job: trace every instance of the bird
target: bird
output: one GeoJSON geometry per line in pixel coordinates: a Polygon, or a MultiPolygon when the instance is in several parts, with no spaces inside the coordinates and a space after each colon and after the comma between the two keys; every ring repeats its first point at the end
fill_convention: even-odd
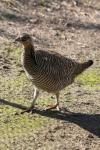
{"type": "Polygon", "coordinates": [[[32,112],[34,109],[36,101],[39,95],[39,91],[42,90],[55,95],[56,97],[56,104],[53,106],[47,109],[47,110],[54,109],[60,110],[59,103],[59,98],[61,89],[62,90],[69,85],[71,85],[74,81],[76,77],[88,68],[93,64],[93,60],[89,60],[85,62],[81,63],[77,62],[74,60],[70,58],[68,58],[64,56],[63,55],[53,51],[37,50],[35,50],[34,45],[33,39],[31,35],[27,33],[22,33],[22,34],[16,37],[15,41],[20,43],[23,45],[23,49],[21,57],[21,62],[24,70],[29,80],[33,83],[34,87],[34,97],[32,102],[30,106],[26,110],[22,111],[22,114],[26,112],[32,112]]]}

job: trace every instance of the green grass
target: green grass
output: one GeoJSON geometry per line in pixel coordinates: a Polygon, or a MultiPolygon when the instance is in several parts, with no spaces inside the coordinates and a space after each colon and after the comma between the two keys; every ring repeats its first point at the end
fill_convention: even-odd
{"type": "Polygon", "coordinates": [[[45,0],[40,0],[40,4],[41,6],[45,6],[45,0]]]}
{"type": "Polygon", "coordinates": [[[1,84],[0,89],[2,91],[1,96],[5,97],[5,96],[9,97],[11,95],[13,97],[14,97],[19,94],[20,96],[26,87],[26,84],[28,87],[28,83],[30,87],[30,83],[26,78],[25,74],[20,75],[22,76],[12,77],[4,77],[0,76],[0,86],[1,84]]]}
{"type": "Polygon", "coordinates": [[[23,136],[24,134],[28,134],[32,132],[32,131],[34,132],[42,126],[46,120],[45,118],[41,117],[36,117],[30,116],[27,114],[17,116],[19,115],[11,115],[11,113],[5,114],[4,112],[4,115],[2,117],[2,123],[0,125],[0,136],[3,138],[5,138],[5,136],[11,137],[10,138],[23,136]]]}
{"type": "Polygon", "coordinates": [[[14,47],[14,44],[12,47],[8,45],[7,49],[6,47],[7,52],[6,52],[8,57],[11,58],[16,61],[16,64],[20,64],[21,62],[21,58],[22,48],[18,48],[14,47]]]}
{"type": "Polygon", "coordinates": [[[51,2],[47,0],[40,0],[39,2],[40,6],[44,7],[49,6],[47,5],[51,2]]]}
{"type": "Polygon", "coordinates": [[[81,84],[85,86],[92,87],[90,88],[100,89],[100,69],[92,69],[94,70],[84,72],[84,73],[77,78],[77,81],[81,84]]]}
{"type": "MultiPolygon", "coordinates": [[[[44,117],[34,117],[34,115],[27,114],[27,113],[23,115],[15,115],[16,112],[20,112],[19,113],[23,110],[20,110],[9,105],[5,105],[1,104],[0,107],[0,143],[6,139],[7,142],[8,140],[8,146],[9,144],[9,140],[11,140],[16,137],[17,138],[24,137],[22,136],[27,135],[33,132],[33,133],[40,129],[47,121],[48,123],[48,119],[44,117]]],[[[32,86],[30,82],[27,79],[24,73],[20,76],[14,77],[5,77],[0,76],[0,89],[1,93],[0,94],[0,98],[5,100],[8,101],[10,102],[8,103],[14,103],[23,105],[28,107],[30,105],[28,101],[25,97],[25,90],[27,90],[27,88],[32,88],[32,86]]]]}

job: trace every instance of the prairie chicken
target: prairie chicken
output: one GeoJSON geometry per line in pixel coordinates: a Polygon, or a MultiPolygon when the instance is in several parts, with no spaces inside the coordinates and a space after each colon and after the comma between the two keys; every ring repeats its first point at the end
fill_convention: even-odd
{"type": "Polygon", "coordinates": [[[56,99],[57,101],[55,105],[49,109],[55,108],[59,109],[59,97],[60,91],[66,87],[67,86],[73,83],[76,76],[83,72],[83,71],[89,67],[93,64],[93,62],[92,60],[86,61],[88,62],[80,63],[76,62],[73,60],[65,57],[60,54],[50,51],[37,50],[37,52],[34,48],[32,37],[29,35],[24,33],[22,36],[17,37],[15,41],[17,41],[23,44],[24,48],[21,59],[23,67],[28,78],[32,81],[35,86],[34,94],[34,98],[30,107],[22,113],[27,112],[33,111],[36,100],[39,95],[39,90],[41,89],[50,93],[52,93],[56,95],[56,99]]]}

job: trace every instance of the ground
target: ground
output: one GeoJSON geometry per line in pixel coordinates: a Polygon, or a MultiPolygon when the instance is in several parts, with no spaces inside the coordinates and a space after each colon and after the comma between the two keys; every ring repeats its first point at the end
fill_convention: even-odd
{"type": "Polygon", "coordinates": [[[72,1],[66,0],[32,0],[28,1],[24,0],[1,0],[0,3],[0,149],[7,150],[56,150],[100,150],[100,77],[100,0],[70,0],[72,1]],[[26,32],[32,34],[34,41],[34,45],[36,50],[40,49],[56,51],[66,56],[81,62],[91,59],[94,61],[94,65],[77,78],[73,84],[62,91],[60,97],[60,106],[64,109],[60,112],[56,111],[57,110],[47,112],[42,110],[50,104],[54,104],[55,98],[51,94],[41,91],[40,96],[37,101],[36,108],[32,114],[25,113],[21,116],[20,112],[27,107],[30,106],[33,96],[33,85],[27,78],[21,66],[20,57],[22,49],[21,44],[14,44],[14,38],[22,32],[26,32]]]}

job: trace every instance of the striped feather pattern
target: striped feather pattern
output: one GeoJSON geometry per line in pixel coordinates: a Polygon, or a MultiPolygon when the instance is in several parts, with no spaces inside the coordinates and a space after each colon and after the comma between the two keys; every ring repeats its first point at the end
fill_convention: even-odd
{"type": "Polygon", "coordinates": [[[33,55],[36,57],[31,57],[31,51],[33,51],[32,49],[28,49],[28,50],[24,51],[22,58],[22,63],[25,71],[29,79],[31,79],[35,86],[48,92],[56,93],[57,92],[61,90],[73,82],[75,76],[74,71],[75,69],[78,65],[79,64],[70,59],[66,58],[63,56],[57,53],[51,52],[53,51],[48,52],[40,50],[34,52],[33,55]],[[36,63],[34,62],[36,61],[36,63]],[[34,60],[35,58],[35,61],[34,60]]]}

